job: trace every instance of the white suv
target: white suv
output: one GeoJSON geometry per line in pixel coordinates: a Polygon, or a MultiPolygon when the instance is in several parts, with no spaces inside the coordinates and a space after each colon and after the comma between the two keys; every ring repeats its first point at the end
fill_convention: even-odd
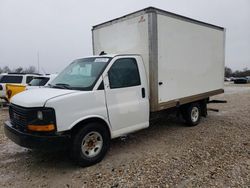
{"type": "Polygon", "coordinates": [[[49,74],[51,75],[47,75],[35,76],[30,83],[26,86],[26,90],[33,89],[41,88],[42,87],[46,86],[52,81],[56,78],[57,74],[49,74]]]}
{"type": "Polygon", "coordinates": [[[6,89],[5,84],[7,83],[16,84],[20,84],[27,85],[33,78],[34,77],[38,75],[39,74],[32,74],[16,73],[2,73],[4,74],[0,74],[0,99],[5,99],[6,101],[6,89]]]}

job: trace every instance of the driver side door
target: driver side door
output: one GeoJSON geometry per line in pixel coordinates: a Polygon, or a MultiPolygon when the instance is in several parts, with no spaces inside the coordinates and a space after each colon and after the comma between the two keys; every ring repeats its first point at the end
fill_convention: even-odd
{"type": "Polygon", "coordinates": [[[112,129],[112,137],[116,137],[131,132],[148,127],[149,125],[149,105],[148,94],[146,90],[147,86],[147,81],[142,59],[139,57],[120,57],[114,59],[111,64],[107,72],[104,77],[104,85],[106,98],[107,108],[109,119],[112,129]]]}

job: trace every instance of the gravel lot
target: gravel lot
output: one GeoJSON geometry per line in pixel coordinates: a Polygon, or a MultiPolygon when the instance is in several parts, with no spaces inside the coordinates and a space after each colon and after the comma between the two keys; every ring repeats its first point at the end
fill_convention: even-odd
{"type": "Polygon", "coordinates": [[[166,187],[250,187],[250,85],[245,85],[235,86],[227,83],[225,89],[225,94],[216,96],[215,99],[223,99],[229,102],[225,104],[210,104],[209,107],[219,109],[220,113],[209,111],[209,117],[202,119],[201,123],[195,127],[185,127],[183,121],[173,117],[169,117],[156,123],[149,128],[130,135],[125,140],[117,139],[112,141],[110,150],[104,160],[100,163],[91,167],[83,168],[74,165],[68,158],[66,152],[54,153],[47,153],[25,149],[18,146],[13,143],[4,136],[3,129],[3,123],[8,117],[7,109],[0,111],[0,187],[110,187],[151,187],[155,186],[166,187]]]}

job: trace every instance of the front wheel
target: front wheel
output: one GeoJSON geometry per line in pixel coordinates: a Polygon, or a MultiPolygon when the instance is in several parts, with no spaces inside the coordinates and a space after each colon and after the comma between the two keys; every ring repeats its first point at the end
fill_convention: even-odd
{"type": "Polygon", "coordinates": [[[85,167],[88,166],[95,164],[101,161],[104,157],[109,147],[110,142],[110,138],[109,133],[105,126],[102,125],[98,123],[89,123],[81,129],[74,135],[71,150],[71,155],[74,161],[81,166],[85,167]]]}
{"type": "Polygon", "coordinates": [[[183,107],[182,111],[182,115],[185,120],[187,125],[190,126],[195,126],[199,124],[201,117],[201,108],[199,103],[192,103],[183,107]]]}

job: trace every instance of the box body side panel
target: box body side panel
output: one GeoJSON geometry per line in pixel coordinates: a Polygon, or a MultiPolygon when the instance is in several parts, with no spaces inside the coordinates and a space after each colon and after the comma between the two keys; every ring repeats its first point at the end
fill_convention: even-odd
{"type": "Polygon", "coordinates": [[[158,86],[158,98],[159,104],[181,99],[186,97],[223,89],[224,83],[224,31],[181,20],[166,16],[157,14],[158,25],[157,23],[158,31],[158,81],[164,83],[158,86]]]}

